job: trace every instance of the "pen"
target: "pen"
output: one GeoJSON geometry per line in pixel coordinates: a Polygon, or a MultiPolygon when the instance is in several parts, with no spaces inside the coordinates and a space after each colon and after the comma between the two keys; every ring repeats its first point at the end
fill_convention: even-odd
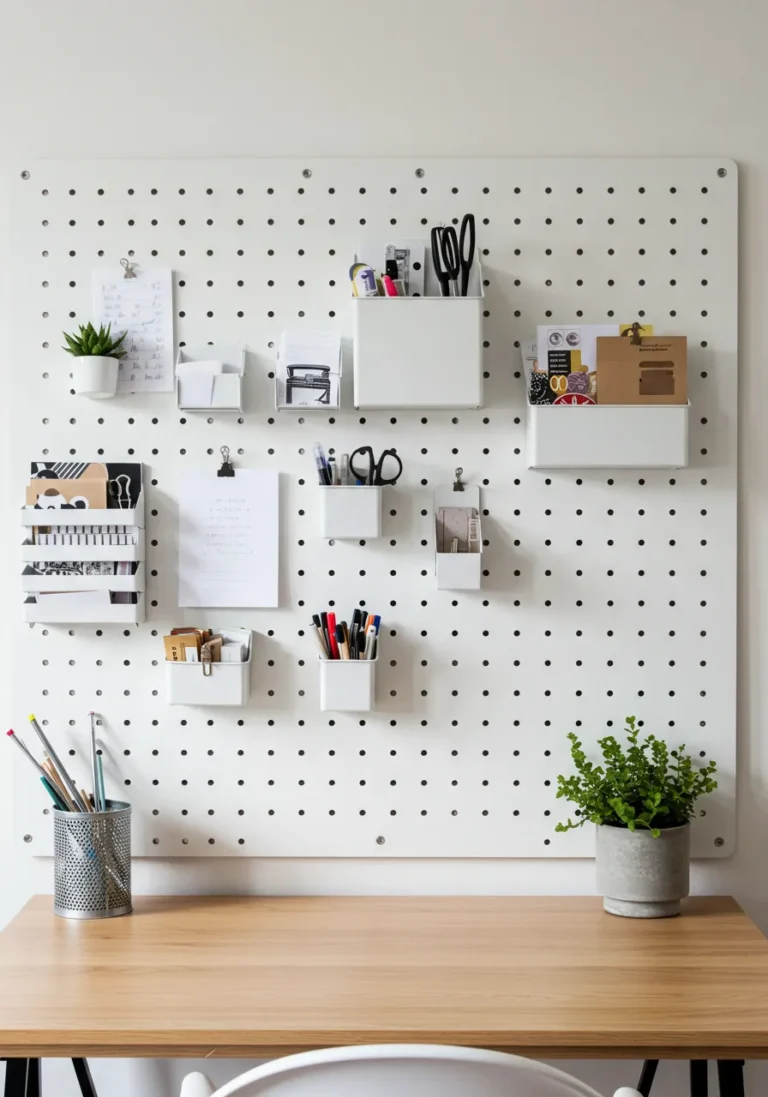
{"type": "Polygon", "coordinates": [[[325,638],[321,621],[320,616],[315,614],[312,618],[313,625],[315,629],[319,641],[326,658],[328,658],[328,649],[326,645],[325,638]]]}
{"type": "Polygon", "coordinates": [[[357,655],[357,659],[365,659],[366,657],[365,653],[366,649],[366,635],[362,630],[358,630],[356,635],[357,655]]]}
{"type": "Polygon", "coordinates": [[[319,654],[321,659],[328,660],[329,656],[320,630],[312,627],[311,631],[315,638],[319,654]]]}
{"type": "Polygon", "coordinates": [[[92,782],[94,804],[98,809],[98,798],[97,791],[98,781],[96,735],[95,713],[92,710],[89,714],[90,730],[90,742],[92,782]]]}
{"type": "Polygon", "coordinates": [[[341,624],[336,626],[336,639],[340,654],[340,658],[344,660],[349,660],[350,656],[348,645],[344,637],[344,631],[341,624]]]}
{"type": "Polygon", "coordinates": [[[329,647],[331,658],[336,659],[340,658],[337,640],[337,636],[338,630],[335,617],[335,613],[328,611],[327,616],[328,633],[330,640],[329,647]]]}
{"type": "Polygon", "coordinates": [[[333,655],[328,626],[328,614],[324,610],[320,615],[323,633],[323,636],[330,658],[333,658],[333,655]]]}
{"type": "Polygon", "coordinates": [[[344,486],[349,485],[349,454],[342,454],[340,458],[340,484],[344,486]]]}
{"type": "Polygon", "coordinates": [[[108,809],[106,801],[102,759],[101,755],[97,754],[98,795],[94,789],[94,800],[97,805],[96,810],[104,812],[108,809]]]}
{"type": "Polygon", "coordinates": [[[32,726],[39,738],[45,750],[46,750],[55,769],[59,774],[63,783],[72,799],[80,811],[86,811],[85,806],[77,790],[68,773],[40,727],[33,714],[30,713],[29,720],[32,726]]]}
{"type": "Polygon", "coordinates": [[[337,486],[340,484],[340,474],[334,457],[332,454],[328,459],[328,469],[332,485],[337,486]]]}
{"type": "Polygon", "coordinates": [[[350,654],[353,659],[358,659],[358,646],[357,642],[359,633],[359,622],[353,622],[350,634],[350,654]]]}
{"type": "Polygon", "coordinates": [[[40,779],[40,780],[51,799],[59,810],[65,811],[65,812],[69,810],[65,802],[44,774],[40,779]]]}
{"type": "Polygon", "coordinates": [[[41,779],[46,777],[45,771],[37,761],[23,742],[15,733],[12,729],[7,731],[7,735],[22,751],[29,760],[39,771],[42,776],[41,779]]]}
{"type": "Polygon", "coordinates": [[[315,443],[313,447],[313,451],[315,462],[320,484],[326,486],[331,484],[331,477],[323,448],[320,443],[315,443]]]}

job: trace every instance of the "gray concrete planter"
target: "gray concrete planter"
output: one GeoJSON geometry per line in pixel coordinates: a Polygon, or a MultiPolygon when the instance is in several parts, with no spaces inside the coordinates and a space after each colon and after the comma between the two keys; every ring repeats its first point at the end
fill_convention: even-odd
{"type": "Polygon", "coordinates": [[[689,895],[690,824],[662,830],[659,838],[654,838],[648,830],[629,831],[625,828],[604,825],[596,826],[596,865],[597,887],[604,897],[604,909],[609,913],[627,917],[652,918],[673,916],[680,912],[682,899],[689,895]]]}

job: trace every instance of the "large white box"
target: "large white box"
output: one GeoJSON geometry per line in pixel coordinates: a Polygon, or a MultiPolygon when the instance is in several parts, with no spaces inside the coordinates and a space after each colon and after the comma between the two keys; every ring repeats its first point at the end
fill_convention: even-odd
{"type": "Polygon", "coordinates": [[[25,601],[22,605],[22,620],[27,623],[58,624],[138,624],[145,620],[144,593],[137,594],[137,603],[127,603],[93,604],[87,599],[77,599],[76,594],[65,594],[51,594],[45,595],[37,601],[25,601]]]}
{"type": "Polygon", "coordinates": [[[361,485],[357,486],[329,486],[319,485],[320,498],[321,536],[330,539],[373,539],[381,536],[382,513],[382,488],[378,486],[361,485]]]}
{"type": "Polygon", "coordinates": [[[688,425],[690,405],[538,405],[527,403],[527,464],[529,468],[681,468],[688,465],[688,425]]]}
{"type": "Polygon", "coordinates": [[[369,711],[374,709],[376,664],[378,660],[378,654],[374,660],[331,660],[318,658],[320,669],[320,711],[349,711],[358,712],[369,711]]]}
{"type": "Polygon", "coordinates": [[[433,533],[435,540],[435,564],[436,584],[437,590],[480,590],[482,582],[482,526],[480,506],[480,490],[478,486],[468,485],[461,491],[455,491],[453,486],[443,486],[436,488],[434,495],[434,510],[433,533]],[[437,541],[437,521],[438,511],[444,507],[457,507],[475,509],[478,516],[479,551],[475,552],[466,551],[453,553],[438,550],[437,541]]]}
{"type": "Polygon", "coordinates": [[[438,296],[353,298],[354,328],[354,404],[356,408],[417,408],[436,409],[478,408],[483,404],[482,319],[484,297],[479,256],[471,267],[468,297],[442,297],[438,296]]]}

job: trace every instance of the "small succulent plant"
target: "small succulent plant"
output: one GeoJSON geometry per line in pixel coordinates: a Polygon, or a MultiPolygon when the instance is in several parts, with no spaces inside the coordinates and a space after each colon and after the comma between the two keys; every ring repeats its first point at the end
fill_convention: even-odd
{"type": "Polygon", "coordinates": [[[125,331],[118,337],[111,336],[111,324],[105,329],[102,324],[97,332],[90,321],[86,326],[80,325],[77,333],[71,336],[64,332],[63,334],[68,346],[61,348],[75,357],[100,356],[118,359],[124,358],[127,352],[120,347],[127,333],[125,331]]]}

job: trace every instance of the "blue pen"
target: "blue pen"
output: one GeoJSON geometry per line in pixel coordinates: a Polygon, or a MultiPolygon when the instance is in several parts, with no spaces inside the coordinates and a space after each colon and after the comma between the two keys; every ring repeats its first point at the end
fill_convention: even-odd
{"type": "Polygon", "coordinates": [[[40,777],[41,783],[42,783],[56,807],[61,811],[68,812],[69,810],[66,804],[50,782],[46,776],[40,777]]]}

